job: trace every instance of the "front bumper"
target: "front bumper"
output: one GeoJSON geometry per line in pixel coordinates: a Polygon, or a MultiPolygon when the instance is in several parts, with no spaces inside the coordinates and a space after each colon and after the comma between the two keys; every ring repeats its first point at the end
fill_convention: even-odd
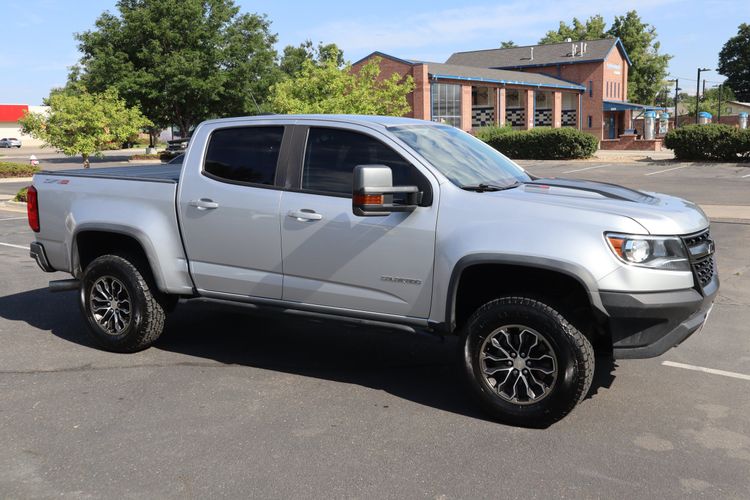
{"type": "Polygon", "coordinates": [[[42,244],[37,242],[32,242],[30,245],[30,257],[33,258],[41,269],[46,272],[54,272],[55,270],[50,264],[47,258],[44,248],[42,244]]]}
{"type": "Polygon", "coordinates": [[[608,314],[608,320],[613,346],[613,354],[615,358],[649,358],[658,356],[679,344],[702,327],[709,312],[719,288],[718,276],[714,275],[713,279],[700,291],[694,288],[663,292],[626,293],[622,292],[600,292],[602,303],[608,314]]]}

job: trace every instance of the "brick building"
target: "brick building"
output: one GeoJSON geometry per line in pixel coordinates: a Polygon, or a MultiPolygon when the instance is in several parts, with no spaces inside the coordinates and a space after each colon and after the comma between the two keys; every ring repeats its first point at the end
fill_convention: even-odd
{"type": "Polygon", "coordinates": [[[394,73],[413,76],[416,90],[408,97],[412,110],[409,116],[422,119],[443,121],[468,131],[483,125],[508,123],[518,129],[528,129],[536,126],[575,127],[593,134],[600,139],[617,141],[631,126],[633,113],[639,114],[651,107],[626,102],[628,70],[631,63],[620,39],[602,39],[593,41],[480,50],[454,53],[444,64],[401,59],[381,52],[374,52],[354,64],[355,70],[374,57],[381,57],[381,77],[387,78],[394,73]]]}

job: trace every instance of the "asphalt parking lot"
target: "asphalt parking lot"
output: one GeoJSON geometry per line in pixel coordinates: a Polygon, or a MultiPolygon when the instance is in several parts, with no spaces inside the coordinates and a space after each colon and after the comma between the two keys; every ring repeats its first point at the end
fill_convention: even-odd
{"type": "MultiPolygon", "coordinates": [[[[599,358],[594,385],[588,398],[567,418],[545,430],[514,428],[491,422],[476,410],[460,381],[454,342],[309,320],[247,315],[236,310],[198,303],[181,304],[170,318],[166,332],[154,348],[129,356],[98,351],[88,340],[74,292],[48,293],[47,280],[67,277],[42,273],[28,257],[27,243],[33,238],[21,213],[0,210],[0,496],[6,498],[49,497],[178,497],[337,498],[341,497],[516,498],[572,497],[577,498],[746,498],[750,497],[750,228],[750,219],[717,216],[711,224],[723,287],[705,330],[658,359],[615,362],[599,358]]],[[[706,206],[750,207],[750,168],[733,165],[702,165],[674,163],[523,162],[535,175],[589,178],[682,196],[706,206]]]]}

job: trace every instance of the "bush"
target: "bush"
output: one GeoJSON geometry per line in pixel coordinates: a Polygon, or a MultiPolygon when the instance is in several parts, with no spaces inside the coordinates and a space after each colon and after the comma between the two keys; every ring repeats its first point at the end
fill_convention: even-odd
{"type": "Polygon", "coordinates": [[[27,201],[27,195],[28,187],[25,187],[18,191],[13,200],[13,201],[26,203],[27,201]]]}
{"type": "Polygon", "coordinates": [[[706,125],[688,125],[669,131],[664,139],[664,145],[668,148],[673,150],[676,158],[680,160],[703,160],[726,161],[737,161],[741,159],[750,159],[750,130],[740,130],[729,125],[717,124],[710,124],[706,125]]]}
{"type": "Polygon", "coordinates": [[[5,162],[0,161],[0,178],[25,177],[29,177],[41,170],[38,167],[23,163],[5,162]]]}
{"type": "Polygon", "coordinates": [[[485,142],[488,142],[498,136],[513,132],[513,128],[509,124],[504,126],[486,126],[477,128],[473,130],[475,136],[479,139],[485,142]]]}
{"type": "Polygon", "coordinates": [[[137,154],[135,155],[131,155],[129,159],[132,160],[160,160],[161,158],[161,154],[137,154]]]}
{"type": "Polygon", "coordinates": [[[598,145],[598,139],[593,135],[571,128],[558,128],[540,127],[525,131],[513,131],[498,134],[485,142],[510,158],[521,159],[575,159],[591,157],[597,151],[598,145]]]}

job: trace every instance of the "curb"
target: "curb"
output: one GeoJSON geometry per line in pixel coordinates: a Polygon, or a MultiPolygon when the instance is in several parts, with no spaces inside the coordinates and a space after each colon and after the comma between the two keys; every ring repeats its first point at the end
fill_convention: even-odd
{"type": "Polygon", "coordinates": [[[7,183],[26,182],[31,182],[33,181],[33,177],[12,177],[8,178],[0,178],[0,183],[7,183]]]}
{"type": "Polygon", "coordinates": [[[27,204],[23,202],[18,202],[12,201],[9,199],[4,201],[0,201],[0,209],[7,211],[21,213],[27,213],[27,204]]]}

